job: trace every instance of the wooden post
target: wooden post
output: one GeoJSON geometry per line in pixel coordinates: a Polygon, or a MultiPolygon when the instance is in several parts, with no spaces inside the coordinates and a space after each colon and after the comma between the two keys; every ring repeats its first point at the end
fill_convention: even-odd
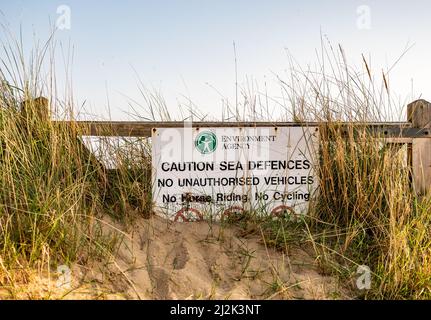
{"type": "MultiPolygon", "coordinates": [[[[412,181],[414,189],[418,195],[431,194],[431,138],[414,138],[409,152],[409,156],[412,167],[412,181]]],[[[421,99],[422,100],[417,100],[411,103],[407,106],[407,114],[408,120],[414,128],[421,128],[424,130],[431,130],[431,103],[421,99]]]]}
{"type": "Polygon", "coordinates": [[[24,101],[21,105],[21,113],[24,119],[28,120],[46,121],[50,121],[50,115],[49,104],[48,100],[44,97],[40,97],[33,99],[24,101]]]}

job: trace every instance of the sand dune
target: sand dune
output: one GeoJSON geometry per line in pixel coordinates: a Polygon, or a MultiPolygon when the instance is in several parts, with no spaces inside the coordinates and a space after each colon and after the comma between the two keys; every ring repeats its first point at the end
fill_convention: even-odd
{"type": "Polygon", "coordinates": [[[32,298],[44,297],[70,299],[259,299],[328,299],[345,297],[335,278],[320,274],[312,256],[300,248],[290,248],[288,254],[266,246],[259,233],[245,234],[244,230],[237,227],[201,222],[183,223],[168,221],[158,217],[154,217],[148,220],[140,219],[125,238],[117,255],[108,265],[74,266],[72,270],[72,288],[59,290],[55,285],[55,276],[51,276],[50,281],[36,277],[37,281],[31,281],[26,290],[32,293],[21,296],[32,298]]]}
{"type": "MultiPolygon", "coordinates": [[[[244,235],[244,230],[231,226],[224,227],[206,222],[178,223],[155,217],[149,220],[142,220],[137,223],[127,239],[123,243],[116,261],[111,267],[111,278],[99,281],[104,292],[111,292],[106,296],[112,298],[113,294],[119,297],[141,299],[260,299],[264,298],[277,299],[324,299],[344,296],[333,277],[320,275],[313,259],[306,251],[299,248],[289,250],[288,255],[274,249],[266,247],[259,233],[244,235]]],[[[90,281],[92,276],[87,276],[84,282],[90,281]]],[[[78,290],[69,297],[79,294],[78,290]]]]}

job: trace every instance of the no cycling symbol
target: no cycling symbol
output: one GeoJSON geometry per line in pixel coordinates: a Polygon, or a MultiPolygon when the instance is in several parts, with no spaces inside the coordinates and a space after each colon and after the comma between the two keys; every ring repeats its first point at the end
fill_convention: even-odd
{"type": "Polygon", "coordinates": [[[211,153],[215,151],[217,147],[217,139],[216,135],[212,132],[208,131],[203,131],[205,132],[202,132],[196,137],[195,142],[195,146],[197,150],[203,154],[207,154],[211,153]]]}

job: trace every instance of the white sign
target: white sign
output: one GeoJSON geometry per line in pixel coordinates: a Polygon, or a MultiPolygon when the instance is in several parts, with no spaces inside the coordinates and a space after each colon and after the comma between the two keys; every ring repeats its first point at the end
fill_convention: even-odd
{"type": "Polygon", "coordinates": [[[306,213],[309,203],[317,186],[317,179],[315,169],[318,140],[318,127],[266,127],[250,128],[246,127],[236,128],[229,127],[219,128],[185,128],[154,128],[152,136],[153,193],[153,200],[157,213],[175,220],[185,221],[200,220],[210,216],[218,220],[222,216],[248,211],[277,216],[283,213],[306,213]]]}

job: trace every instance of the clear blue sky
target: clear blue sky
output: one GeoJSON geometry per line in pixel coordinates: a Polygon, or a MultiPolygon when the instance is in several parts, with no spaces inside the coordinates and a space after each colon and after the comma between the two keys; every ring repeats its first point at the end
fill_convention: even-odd
{"type": "Polygon", "coordinates": [[[301,64],[316,63],[315,49],[320,48],[320,32],[328,36],[333,44],[342,44],[351,63],[360,66],[361,53],[371,57],[372,64],[375,69],[388,69],[404,50],[407,44],[415,44],[390,74],[392,90],[402,99],[410,100],[421,96],[431,100],[431,86],[428,79],[431,75],[430,44],[431,20],[431,1],[348,1],[344,0],[318,1],[230,1],[226,0],[120,1],[10,1],[0,0],[1,21],[18,36],[21,25],[27,49],[30,49],[34,38],[44,40],[58,17],[57,8],[62,5],[68,5],[71,11],[70,29],[59,30],[55,38],[65,46],[70,42],[74,46],[73,77],[75,98],[78,104],[85,102],[89,110],[106,118],[106,108],[108,95],[113,118],[128,119],[122,111],[128,111],[128,97],[142,101],[137,88],[137,73],[147,87],[159,90],[166,100],[171,111],[175,112],[179,103],[187,103],[183,96],[188,97],[205,112],[215,116],[221,116],[220,97],[215,88],[232,101],[234,94],[235,82],[233,40],[236,44],[239,82],[243,83],[247,77],[252,77],[261,85],[266,81],[271,94],[279,95],[279,89],[273,75],[283,73],[287,66],[286,47],[301,64]],[[357,28],[358,8],[361,4],[370,7],[370,28],[357,28]]]}

